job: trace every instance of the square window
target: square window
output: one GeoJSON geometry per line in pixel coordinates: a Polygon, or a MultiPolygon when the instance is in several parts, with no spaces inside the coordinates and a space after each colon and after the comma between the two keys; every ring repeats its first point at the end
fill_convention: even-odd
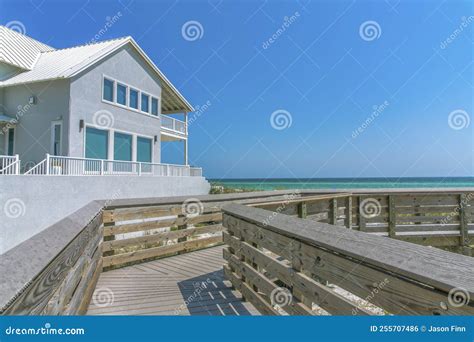
{"type": "Polygon", "coordinates": [[[114,83],[113,81],[106,78],[104,78],[103,81],[103,99],[108,101],[113,102],[114,98],[114,83]]]}

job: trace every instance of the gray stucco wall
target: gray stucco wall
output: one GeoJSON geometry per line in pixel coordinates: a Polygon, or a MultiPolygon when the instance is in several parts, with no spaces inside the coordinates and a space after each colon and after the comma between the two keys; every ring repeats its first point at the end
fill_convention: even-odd
{"type": "Polygon", "coordinates": [[[209,183],[203,177],[160,177],[94,176],[77,177],[73,176],[6,176],[0,177],[0,254],[1,254],[87,204],[93,200],[105,200],[154,197],[187,196],[192,196],[208,194],[210,187],[209,183]]]}
{"type": "Polygon", "coordinates": [[[133,49],[129,47],[124,47],[98,64],[83,73],[71,81],[70,129],[70,141],[69,156],[84,157],[84,140],[85,130],[79,131],[79,121],[83,119],[86,125],[96,126],[98,115],[105,119],[107,114],[96,114],[96,119],[94,120],[95,113],[105,110],[112,114],[112,120],[106,121],[105,128],[122,131],[149,137],[158,136],[158,141],[153,143],[153,162],[160,163],[160,131],[161,125],[159,117],[149,115],[141,113],[102,101],[102,88],[103,76],[117,80],[161,99],[161,88],[159,80],[133,49]]]}
{"type": "MultiPolygon", "coordinates": [[[[51,145],[51,127],[52,121],[62,120],[63,124],[62,139],[62,155],[68,150],[68,141],[67,137],[69,122],[69,80],[59,80],[57,81],[32,83],[27,85],[21,85],[9,87],[3,89],[3,107],[5,114],[18,119],[21,124],[16,126],[15,136],[14,153],[19,154],[22,161],[22,166],[32,162],[36,163],[44,159],[46,153],[50,153],[51,145]],[[28,104],[29,98],[34,95],[37,99],[37,103],[33,105],[28,104]]],[[[4,135],[0,139],[5,139],[4,135]]]]}

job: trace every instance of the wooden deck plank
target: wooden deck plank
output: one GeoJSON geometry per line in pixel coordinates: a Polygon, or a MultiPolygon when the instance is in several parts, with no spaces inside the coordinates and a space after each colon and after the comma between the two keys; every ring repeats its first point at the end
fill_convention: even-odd
{"type": "Polygon", "coordinates": [[[87,314],[92,315],[260,315],[250,302],[243,302],[241,294],[231,289],[231,284],[223,278],[223,246],[211,248],[153,261],[110,271],[101,274],[88,310],[87,314]]]}

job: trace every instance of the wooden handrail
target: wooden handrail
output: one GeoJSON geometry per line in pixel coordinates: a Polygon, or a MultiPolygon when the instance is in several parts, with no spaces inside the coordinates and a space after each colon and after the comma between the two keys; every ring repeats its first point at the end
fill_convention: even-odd
{"type": "MultiPolygon", "coordinates": [[[[254,298],[256,305],[276,313],[268,299],[272,293],[261,293],[261,288],[255,281],[261,283],[273,278],[272,283],[282,283],[291,289],[302,290],[302,285],[294,281],[290,285],[284,282],[292,277],[281,279],[275,271],[269,271],[268,260],[263,263],[256,261],[273,254],[271,265],[277,262],[289,266],[287,274],[298,274],[298,279],[304,276],[314,279],[324,279],[372,302],[389,312],[396,314],[474,314],[474,259],[466,256],[364,233],[327,224],[314,222],[271,212],[266,210],[235,204],[230,204],[223,208],[223,224],[229,233],[225,235],[224,240],[230,247],[227,252],[229,263],[227,273],[235,286],[243,290],[245,298],[254,298]],[[269,274],[259,273],[257,280],[249,280],[248,273],[242,273],[247,265],[256,270],[266,270],[269,274]],[[456,290],[467,297],[465,305],[458,306],[449,299],[456,290]],[[379,295],[369,298],[371,284],[379,284],[388,278],[388,283],[384,288],[378,289],[379,295]],[[268,221],[270,214],[274,219],[268,221]]],[[[302,297],[297,291],[291,294],[298,304],[304,305],[305,300],[317,304],[317,298],[302,297]]],[[[306,304],[306,309],[311,312],[311,306],[306,304]]],[[[312,285],[314,290],[322,283],[312,285]]]]}

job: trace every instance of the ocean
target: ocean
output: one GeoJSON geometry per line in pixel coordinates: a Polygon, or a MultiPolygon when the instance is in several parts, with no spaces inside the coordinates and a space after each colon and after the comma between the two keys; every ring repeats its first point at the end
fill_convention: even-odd
{"type": "Polygon", "coordinates": [[[334,189],[357,188],[449,188],[474,187],[474,177],[409,177],[405,178],[322,178],[300,179],[275,178],[271,179],[210,179],[211,185],[219,185],[229,188],[233,188],[249,190],[272,190],[295,189],[334,189]]]}

